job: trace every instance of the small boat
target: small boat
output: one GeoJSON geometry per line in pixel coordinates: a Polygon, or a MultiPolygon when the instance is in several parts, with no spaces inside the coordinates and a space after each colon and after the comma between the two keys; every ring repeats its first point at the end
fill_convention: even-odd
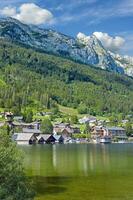
{"type": "Polygon", "coordinates": [[[127,136],[122,136],[120,137],[119,135],[118,139],[118,143],[122,144],[127,143],[128,139],[127,136]]]}
{"type": "Polygon", "coordinates": [[[118,142],[119,144],[123,144],[127,142],[124,140],[119,140],[118,142]]]}
{"type": "Polygon", "coordinates": [[[76,143],[80,143],[80,139],[76,139],[76,143]]]}
{"type": "Polygon", "coordinates": [[[66,138],[64,141],[64,144],[68,144],[69,142],[68,138],[67,140],[66,138]]]}
{"type": "Polygon", "coordinates": [[[74,143],[73,142],[73,140],[71,139],[67,142],[70,144],[74,143]]]}
{"type": "Polygon", "coordinates": [[[100,143],[111,143],[111,138],[107,136],[103,136],[105,137],[100,138],[100,143]]]}
{"type": "Polygon", "coordinates": [[[100,143],[100,138],[98,137],[94,137],[96,138],[92,138],[92,142],[96,144],[100,143]]]}
{"type": "Polygon", "coordinates": [[[74,140],[70,138],[66,138],[64,141],[65,144],[69,144],[74,143],[74,140]]]}

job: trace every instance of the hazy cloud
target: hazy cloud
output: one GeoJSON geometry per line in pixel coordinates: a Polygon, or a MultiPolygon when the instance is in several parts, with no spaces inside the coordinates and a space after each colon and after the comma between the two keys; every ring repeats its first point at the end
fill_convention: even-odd
{"type": "Polygon", "coordinates": [[[14,16],[16,13],[16,8],[14,7],[5,7],[5,8],[1,10],[1,14],[3,15],[10,16],[14,16]]]}

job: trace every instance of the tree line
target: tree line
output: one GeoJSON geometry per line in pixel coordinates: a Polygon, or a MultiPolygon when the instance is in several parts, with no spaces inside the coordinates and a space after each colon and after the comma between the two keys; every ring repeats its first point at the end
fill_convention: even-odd
{"type": "Polygon", "coordinates": [[[81,64],[59,57],[37,52],[34,50],[28,49],[3,40],[1,40],[0,43],[0,107],[12,111],[16,114],[22,113],[26,117],[27,113],[36,110],[42,110],[45,108],[50,109],[56,107],[57,104],[74,108],[77,108],[79,113],[83,114],[102,115],[110,113],[110,114],[114,113],[133,114],[133,79],[129,77],[122,75],[98,69],[97,68],[81,64]]]}

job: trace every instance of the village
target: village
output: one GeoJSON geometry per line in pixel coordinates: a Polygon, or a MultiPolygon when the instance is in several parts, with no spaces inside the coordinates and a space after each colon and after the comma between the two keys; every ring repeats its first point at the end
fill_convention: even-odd
{"type": "MultiPolygon", "coordinates": [[[[97,120],[97,118],[93,116],[83,116],[85,117],[79,119],[77,124],[76,125],[60,121],[62,122],[51,123],[52,125],[52,129],[49,133],[45,132],[45,134],[41,128],[41,120],[37,120],[30,123],[27,123],[23,121],[23,117],[21,116],[15,116],[10,112],[6,112],[1,114],[5,117],[5,121],[9,126],[12,133],[12,140],[17,143],[15,144],[22,145],[43,144],[64,144],[69,143],[67,144],[74,143],[97,143],[101,144],[112,143],[132,143],[133,141],[133,134],[127,135],[126,130],[124,127],[120,126],[106,126],[104,120],[97,120]]],[[[0,126],[4,126],[4,122],[0,122],[0,126]]],[[[123,119],[123,123],[127,123],[127,121],[123,119]]],[[[50,113],[47,114],[50,115],[50,113]]]]}

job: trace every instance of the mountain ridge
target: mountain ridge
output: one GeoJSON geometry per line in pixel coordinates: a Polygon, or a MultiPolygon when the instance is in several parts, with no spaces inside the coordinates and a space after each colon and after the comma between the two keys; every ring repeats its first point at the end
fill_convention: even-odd
{"type": "Polygon", "coordinates": [[[84,43],[83,41],[78,38],[74,38],[50,29],[43,29],[35,26],[31,26],[24,24],[17,20],[12,18],[3,18],[1,19],[0,20],[0,37],[10,40],[19,44],[28,46],[35,49],[49,53],[56,54],[56,55],[61,56],[72,59],[79,62],[101,68],[106,70],[113,71],[118,73],[125,74],[129,76],[133,76],[133,65],[123,57],[118,58],[114,53],[108,51],[104,48],[102,44],[96,37],[97,36],[92,35],[88,41],[88,43],[84,43]]]}

